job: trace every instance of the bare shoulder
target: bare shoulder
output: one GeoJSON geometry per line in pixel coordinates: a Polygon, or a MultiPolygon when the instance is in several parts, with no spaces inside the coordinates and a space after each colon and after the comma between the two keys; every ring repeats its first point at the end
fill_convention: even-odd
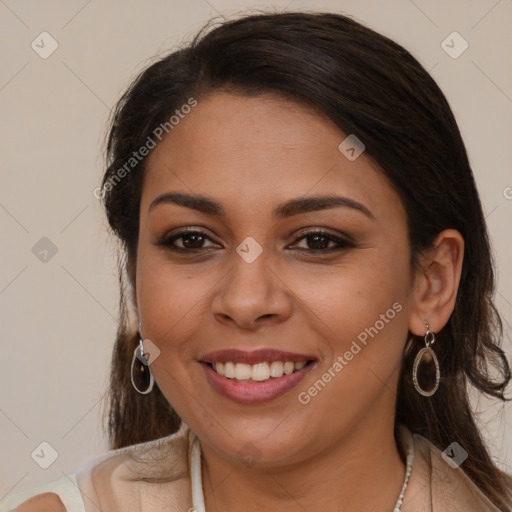
{"type": "Polygon", "coordinates": [[[39,494],[27,500],[16,508],[16,512],[66,512],[66,508],[58,495],[52,492],[44,492],[46,493],[39,494]]]}

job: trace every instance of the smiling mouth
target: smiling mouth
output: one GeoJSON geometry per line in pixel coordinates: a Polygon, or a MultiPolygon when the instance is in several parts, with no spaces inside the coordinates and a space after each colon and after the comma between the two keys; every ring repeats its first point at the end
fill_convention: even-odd
{"type": "Polygon", "coordinates": [[[249,405],[272,401],[286,394],[298,385],[319,362],[313,354],[294,352],[265,347],[250,351],[233,348],[228,348],[201,355],[198,361],[210,386],[219,394],[237,403],[249,405]]]}
{"type": "Polygon", "coordinates": [[[256,364],[236,363],[230,361],[224,362],[207,363],[213,371],[226,378],[234,381],[251,383],[260,382],[264,382],[298,372],[307,366],[315,362],[314,360],[297,362],[287,361],[281,361],[261,362],[256,364]]]}

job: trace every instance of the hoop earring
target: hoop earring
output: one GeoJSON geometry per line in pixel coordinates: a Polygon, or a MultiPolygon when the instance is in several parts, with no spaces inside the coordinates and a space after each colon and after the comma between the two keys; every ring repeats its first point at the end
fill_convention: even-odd
{"type": "Polygon", "coordinates": [[[145,356],[143,344],[143,340],[139,340],[139,345],[135,349],[133,355],[131,364],[130,371],[131,382],[134,389],[140,394],[145,395],[149,394],[152,390],[154,385],[154,378],[149,367],[149,364],[145,356]],[[141,376],[145,376],[149,374],[149,383],[147,389],[143,390],[139,389],[135,382],[135,379],[140,379],[141,376]],[[138,375],[134,375],[134,370],[136,366],[135,361],[139,361],[138,370],[138,375]]]}
{"type": "Polygon", "coordinates": [[[423,396],[429,397],[435,394],[439,386],[440,380],[440,370],[438,358],[431,347],[436,340],[435,333],[431,332],[427,323],[425,323],[426,327],[426,333],[424,337],[425,347],[418,352],[414,361],[412,375],[414,386],[417,392],[423,396]],[[431,366],[433,363],[434,367],[430,369],[431,375],[427,376],[421,371],[421,366],[431,366]],[[418,379],[419,373],[423,384],[427,383],[431,385],[426,390],[421,386],[418,379]],[[435,370],[435,377],[432,379],[432,370],[435,370]]]}

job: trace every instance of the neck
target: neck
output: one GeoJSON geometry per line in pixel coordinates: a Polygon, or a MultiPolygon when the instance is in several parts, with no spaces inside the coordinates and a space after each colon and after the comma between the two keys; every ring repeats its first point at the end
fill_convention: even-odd
{"type": "Polygon", "coordinates": [[[377,510],[392,511],[400,492],[405,475],[405,464],[400,457],[393,433],[393,423],[386,428],[377,428],[373,425],[353,429],[351,434],[314,457],[286,467],[258,469],[258,465],[248,468],[236,462],[222,458],[207,448],[203,448],[202,473],[206,512],[227,512],[243,510],[247,512],[259,511],[263,509],[278,510],[282,512],[295,511],[299,508],[306,510],[321,510],[325,512],[368,512],[377,510]]]}

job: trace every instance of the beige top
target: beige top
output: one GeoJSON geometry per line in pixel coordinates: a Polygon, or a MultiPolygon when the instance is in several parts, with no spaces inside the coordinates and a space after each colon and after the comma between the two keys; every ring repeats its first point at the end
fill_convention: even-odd
{"type": "MultiPolygon", "coordinates": [[[[0,512],[161,512],[184,512],[192,510],[192,499],[190,469],[193,443],[198,441],[195,435],[183,422],[180,428],[175,434],[157,440],[106,452],[92,459],[73,475],[65,476],[47,484],[25,491],[9,495],[0,501],[0,512]]],[[[425,438],[401,427],[399,441],[406,450],[413,444],[415,456],[412,471],[403,501],[402,512],[502,512],[481,493],[464,472],[462,467],[454,468],[443,459],[441,451],[425,438]]]]}

